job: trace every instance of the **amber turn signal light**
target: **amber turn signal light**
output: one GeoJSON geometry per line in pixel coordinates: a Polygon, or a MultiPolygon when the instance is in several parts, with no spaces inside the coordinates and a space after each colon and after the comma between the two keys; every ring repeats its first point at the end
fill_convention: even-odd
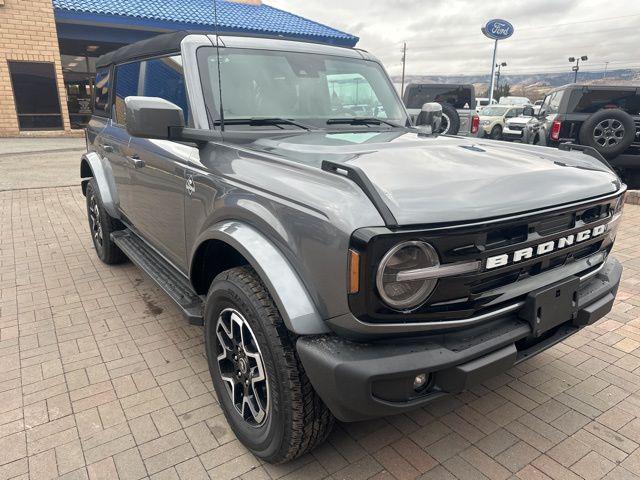
{"type": "Polygon", "coordinates": [[[349,250],[348,281],[348,294],[356,294],[359,290],[360,263],[360,256],[357,252],[353,250],[349,250]]]}

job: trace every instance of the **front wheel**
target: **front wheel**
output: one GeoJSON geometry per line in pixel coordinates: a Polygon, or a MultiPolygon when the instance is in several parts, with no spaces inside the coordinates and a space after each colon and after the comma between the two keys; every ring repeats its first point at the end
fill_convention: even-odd
{"type": "Polygon", "coordinates": [[[284,324],[271,296],[253,269],[245,266],[228,270],[215,277],[208,293],[205,310],[205,343],[210,372],[219,401],[229,424],[237,437],[252,453],[270,463],[281,463],[299,457],[324,441],[332,429],[334,418],[312,387],[296,352],[294,340],[284,324]]]}
{"type": "Polygon", "coordinates": [[[490,135],[491,139],[498,140],[502,138],[502,127],[499,125],[497,125],[492,128],[490,135]]]}

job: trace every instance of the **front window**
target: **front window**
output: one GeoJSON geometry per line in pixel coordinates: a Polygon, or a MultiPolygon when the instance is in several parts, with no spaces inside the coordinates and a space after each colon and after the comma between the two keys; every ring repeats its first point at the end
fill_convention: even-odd
{"type": "Polygon", "coordinates": [[[361,59],[315,54],[279,51],[225,48],[220,50],[220,74],[218,78],[218,61],[215,48],[204,47],[197,51],[203,86],[211,121],[214,125],[220,123],[220,101],[226,127],[239,128],[237,120],[256,118],[277,118],[291,120],[318,128],[327,128],[329,122],[333,128],[349,128],[349,123],[333,123],[332,120],[359,118],[380,119],[380,126],[391,129],[389,123],[407,125],[406,113],[386,74],[378,63],[361,59]],[[217,80],[220,76],[222,88],[217,80]]]}

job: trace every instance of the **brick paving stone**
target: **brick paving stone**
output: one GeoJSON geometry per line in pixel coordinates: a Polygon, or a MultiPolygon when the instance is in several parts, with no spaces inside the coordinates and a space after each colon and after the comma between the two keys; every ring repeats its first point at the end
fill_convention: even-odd
{"type": "Polygon", "coordinates": [[[400,416],[348,425],[338,424],[328,441],[313,453],[282,467],[260,463],[237,441],[222,414],[210,382],[200,327],[187,325],[169,299],[131,264],[109,267],[97,261],[87,231],[84,201],[78,187],[0,191],[0,215],[5,228],[0,231],[0,478],[122,479],[159,479],[240,478],[247,480],[350,478],[499,479],[587,479],[632,480],[640,477],[640,206],[627,205],[616,245],[617,256],[626,266],[615,307],[610,316],[534,358],[459,395],[400,416]],[[162,314],[149,311],[147,301],[162,307],[162,314]]]}
{"type": "Polygon", "coordinates": [[[602,478],[615,467],[615,463],[610,461],[595,451],[588,454],[571,467],[571,470],[578,474],[586,480],[593,480],[602,478]]]}

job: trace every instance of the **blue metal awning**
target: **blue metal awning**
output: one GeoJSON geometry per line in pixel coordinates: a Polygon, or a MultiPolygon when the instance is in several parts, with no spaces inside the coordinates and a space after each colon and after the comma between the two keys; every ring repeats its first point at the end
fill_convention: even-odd
{"type": "MultiPolygon", "coordinates": [[[[187,29],[214,31],[214,0],[52,0],[56,21],[61,27],[58,32],[63,36],[71,31],[86,30],[80,26],[108,27],[120,30],[127,29],[137,29],[152,32],[162,32],[187,29]]],[[[300,39],[351,47],[357,43],[358,37],[264,4],[254,5],[217,0],[217,16],[220,33],[238,32],[280,36],[287,38],[300,39]]],[[[121,36],[115,35],[114,41],[123,40],[121,36]]],[[[83,35],[89,32],[83,31],[83,35]]]]}

